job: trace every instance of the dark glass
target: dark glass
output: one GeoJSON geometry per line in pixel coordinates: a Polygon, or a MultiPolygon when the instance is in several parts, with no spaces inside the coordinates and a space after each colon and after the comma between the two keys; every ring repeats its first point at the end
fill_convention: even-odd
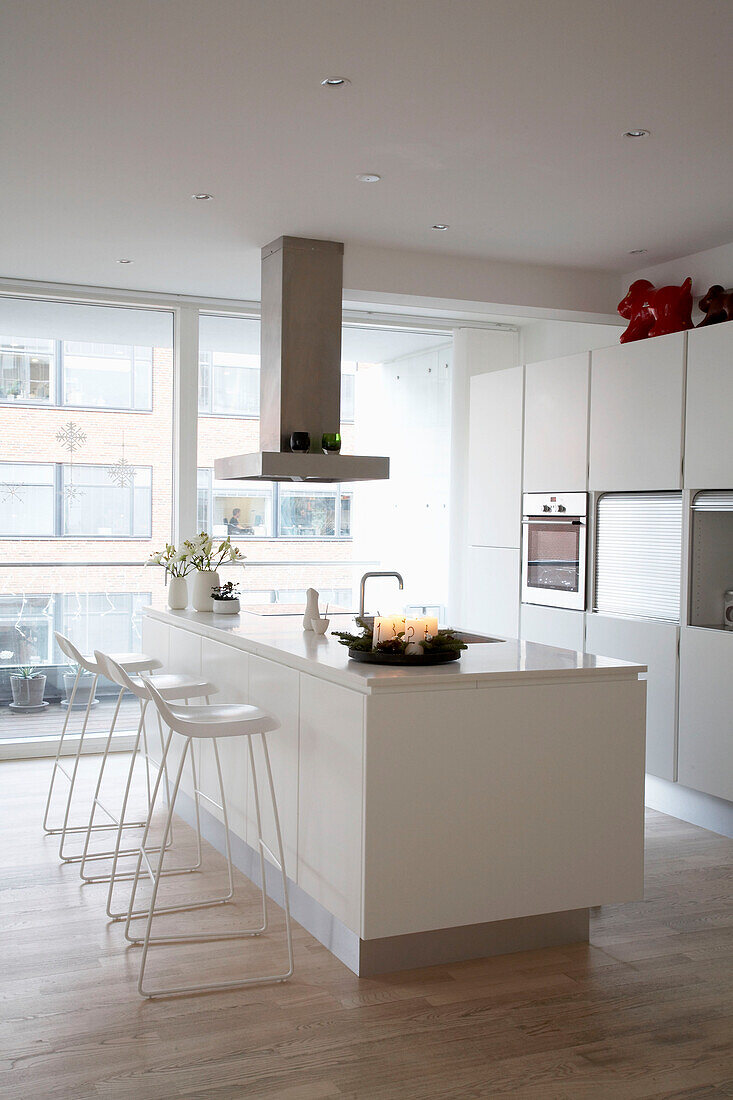
{"type": "Polygon", "coordinates": [[[322,437],[322,449],[324,454],[335,453],[339,453],[341,448],[341,438],[340,433],[324,433],[322,437]]]}
{"type": "Polygon", "coordinates": [[[579,550],[581,526],[550,523],[531,522],[528,528],[528,557],[527,584],[533,588],[549,589],[561,591],[578,592],[580,577],[579,550]]]}
{"type": "Polygon", "coordinates": [[[310,448],[310,436],[308,432],[293,432],[290,437],[290,446],[292,452],[308,452],[310,448]]]}

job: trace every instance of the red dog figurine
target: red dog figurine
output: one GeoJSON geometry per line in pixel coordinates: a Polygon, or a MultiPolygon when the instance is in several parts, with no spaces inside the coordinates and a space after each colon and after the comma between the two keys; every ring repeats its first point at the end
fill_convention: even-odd
{"type": "Polygon", "coordinates": [[[619,339],[623,343],[668,334],[692,328],[691,312],[692,308],[691,279],[687,278],[681,286],[670,285],[655,289],[649,280],[641,279],[632,283],[624,299],[619,303],[618,311],[622,317],[629,320],[629,325],[619,339]]]}
{"type": "Polygon", "coordinates": [[[701,327],[723,322],[733,320],[733,289],[726,290],[719,283],[711,286],[706,294],[699,302],[699,307],[706,315],[697,327],[701,327]]]}

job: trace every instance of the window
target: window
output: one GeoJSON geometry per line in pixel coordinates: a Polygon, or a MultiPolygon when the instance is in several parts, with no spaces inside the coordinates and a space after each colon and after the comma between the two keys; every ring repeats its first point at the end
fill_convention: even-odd
{"type": "Polygon", "coordinates": [[[18,463],[0,463],[0,537],[53,537],[55,533],[55,468],[54,464],[18,463]]]}
{"type": "Polygon", "coordinates": [[[151,502],[152,468],[140,466],[130,467],[127,481],[122,484],[115,483],[112,477],[114,469],[110,467],[83,465],[64,465],[63,470],[63,482],[62,491],[64,503],[63,533],[67,536],[80,537],[116,537],[149,538],[151,534],[151,502]]]}
{"type": "Polygon", "coordinates": [[[351,512],[352,492],[349,488],[298,486],[276,484],[260,487],[250,486],[234,487],[231,482],[215,482],[211,470],[199,469],[197,511],[199,529],[209,531],[214,537],[251,538],[307,538],[326,539],[351,537],[351,512]]]}
{"type": "Polygon", "coordinates": [[[254,418],[259,417],[259,393],[260,375],[258,355],[218,351],[201,351],[199,365],[199,413],[254,418]]]}
{"type": "MultiPolygon", "coordinates": [[[[344,369],[346,365],[342,363],[341,386],[341,406],[340,417],[342,423],[353,423],[355,418],[355,384],[356,378],[354,372],[344,369]]],[[[349,364],[350,367],[355,367],[355,364],[349,364]]]]}
{"type": "Polygon", "coordinates": [[[55,342],[51,340],[0,336],[0,401],[6,402],[19,401],[46,403],[50,401],[55,358],[55,342]]]}
{"type": "Polygon", "coordinates": [[[279,488],[278,536],[289,538],[319,538],[350,537],[351,519],[351,493],[340,488],[288,485],[280,484],[279,488]]]}
{"type": "Polygon", "coordinates": [[[64,341],[62,354],[63,404],[91,408],[109,408],[147,410],[152,409],[152,347],[85,343],[64,341]]]}

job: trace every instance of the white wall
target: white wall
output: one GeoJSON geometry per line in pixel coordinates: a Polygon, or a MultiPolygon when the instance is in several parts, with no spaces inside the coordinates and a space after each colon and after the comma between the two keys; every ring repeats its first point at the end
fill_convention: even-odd
{"type": "Polygon", "coordinates": [[[404,604],[447,604],[448,588],[451,397],[451,370],[452,348],[449,338],[445,345],[356,371],[357,398],[356,453],[390,455],[390,480],[355,485],[354,530],[354,558],[373,563],[375,568],[399,570],[404,575],[405,590],[398,594],[394,581],[370,581],[368,603],[385,613],[399,609],[404,604]]]}
{"type": "MultiPolygon", "coordinates": [[[[696,299],[704,295],[710,286],[717,283],[727,288],[733,287],[733,241],[731,243],[629,272],[622,277],[619,283],[619,294],[624,294],[630,283],[640,278],[647,278],[657,286],[680,283],[689,276],[693,279],[692,292],[696,299]]],[[[693,321],[697,324],[702,316],[696,306],[693,312],[693,321]]]]}
{"type": "Polygon", "coordinates": [[[524,363],[539,362],[609,346],[618,343],[619,336],[626,326],[624,321],[617,325],[607,324],[594,324],[547,320],[529,323],[520,328],[520,361],[524,363]]]}
{"type": "Polygon", "coordinates": [[[470,379],[475,375],[513,367],[519,364],[519,337],[517,332],[495,331],[476,329],[456,329],[454,333],[453,361],[450,502],[450,582],[448,600],[449,620],[458,624],[465,621],[467,593],[466,588],[468,536],[468,439],[470,379]]]}

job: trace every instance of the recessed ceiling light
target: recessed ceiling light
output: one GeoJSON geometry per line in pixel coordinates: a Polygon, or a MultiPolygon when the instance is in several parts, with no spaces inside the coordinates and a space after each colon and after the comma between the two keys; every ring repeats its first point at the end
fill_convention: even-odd
{"type": "Polygon", "coordinates": [[[191,198],[198,201],[208,201],[212,200],[214,196],[209,193],[193,193],[191,198]]]}
{"type": "Polygon", "coordinates": [[[623,136],[629,138],[642,138],[650,135],[650,130],[642,128],[638,128],[636,129],[630,129],[624,132],[623,136]]]}
{"type": "Polygon", "coordinates": [[[132,259],[126,258],[121,258],[116,261],[120,264],[131,264],[134,262],[132,259]]]}
{"type": "Polygon", "coordinates": [[[628,254],[633,255],[647,254],[647,248],[640,248],[636,249],[629,250],[628,254]]]}
{"type": "Polygon", "coordinates": [[[351,83],[349,79],[342,77],[328,77],[321,81],[321,86],[328,87],[342,87],[350,84],[351,83]]]}
{"type": "Polygon", "coordinates": [[[363,174],[358,174],[356,177],[357,181],[364,183],[373,183],[381,181],[381,176],[377,174],[371,173],[365,173],[363,174]]]}
{"type": "Polygon", "coordinates": [[[442,223],[433,224],[431,228],[436,231],[445,231],[449,229],[449,225],[442,223]]]}

